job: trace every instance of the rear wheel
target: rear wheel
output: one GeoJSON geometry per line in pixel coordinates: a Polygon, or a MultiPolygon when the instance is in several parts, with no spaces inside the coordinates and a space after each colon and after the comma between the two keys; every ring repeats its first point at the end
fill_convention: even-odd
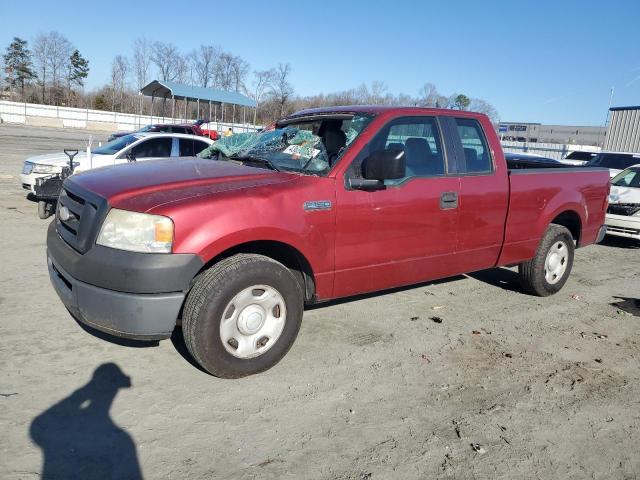
{"type": "Polygon", "coordinates": [[[186,346],[199,365],[213,375],[225,378],[236,378],[264,371],[279,362],[289,350],[298,334],[303,313],[303,289],[291,271],[283,265],[268,257],[250,254],[239,254],[220,261],[197,278],[185,302],[182,322],[186,346]]]}
{"type": "Polygon", "coordinates": [[[526,292],[540,296],[549,296],[559,291],[565,284],[572,268],[574,253],[574,243],[572,235],[567,228],[559,225],[552,224],[548,228],[539,246],[534,258],[519,265],[519,276],[521,285],[526,292]]]}

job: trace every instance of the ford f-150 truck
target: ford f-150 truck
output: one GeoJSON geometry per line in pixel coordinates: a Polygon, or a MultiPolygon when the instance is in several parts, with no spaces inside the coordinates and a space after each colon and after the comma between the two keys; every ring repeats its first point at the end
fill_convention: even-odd
{"type": "Polygon", "coordinates": [[[525,168],[509,169],[492,124],[485,115],[453,110],[359,106],[306,110],[283,119],[264,131],[223,138],[200,154],[201,158],[135,163],[89,171],[67,178],[47,240],[48,269],[52,283],[66,307],[78,321],[115,336],[149,340],[167,338],[181,323],[186,345],[197,363],[214,375],[233,378],[260,372],[276,364],[287,352],[298,334],[305,304],[397,287],[499,266],[517,266],[524,290],[543,297],[561,290],[571,271],[575,249],[602,240],[609,189],[609,171],[596,168],[525,168]]]}

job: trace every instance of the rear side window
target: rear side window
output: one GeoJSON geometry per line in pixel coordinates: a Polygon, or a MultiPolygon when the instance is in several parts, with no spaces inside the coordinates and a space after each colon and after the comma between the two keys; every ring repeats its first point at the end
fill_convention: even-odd
{"type": "Polygon", "coordinates": [[[134,147],[132,150],[135,158],[145,158],[160,157],[158,158],[170,157],[172,146],[172,138],[162,137],[164,138],[151,138],[142,142],[134,147]]]}
{"type": "Polygon", "coordinates": [[[439,132],[435,118],[431,117],[399,118],[380,132],[374,142],[377,147],[389,150],[396,149],[404,150],[406,162],[406,176],[402,179],[385,181],[385,184],[392,185],[400,183],[409,178],[416,177],[428,177],[445,175],[445,165],[439,132]]]}
{"type": "Polygon", "coordinates": [[[179,138],[180,156],[183,157],[191,157],[196,155],[209,146],[207,143],[198,140],[179,138]]]}
{"type": "Polygon", "coordinates": [[[493,171],[493,167],[490,152],[481,126],[477,120],[462,118],[454,118],[462,145],[464,154],[464,165],[459,165],[460,173],[489,173],[493,171]]]}

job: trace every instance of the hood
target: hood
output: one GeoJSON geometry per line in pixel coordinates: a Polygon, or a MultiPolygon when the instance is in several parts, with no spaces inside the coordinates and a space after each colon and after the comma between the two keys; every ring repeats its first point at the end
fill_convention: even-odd
{"type": "Polygon", "coordinates": [[[610,190],[609,201],[610,204],[616,204],[621,203],[625,204],[632,203],[640,203],[640,188],[629,187],[615,186],[612,185],[610,190]]]}
{"type": "Polygon", "coordinates": [[[180,158],[143,162],[135,162],[91,170],[74,175],[68,180],[107,199],[113,207],[141,211],[147,211],[156,206],[198,196],[226,191],[274,184],[294,180],[297,175],[241,165],[232,162],[209,160],[194,158],[180,158]]]}
{"type": "MultiPolygon", "coordinates": [[[[56,166],[67,166],[69,163],[69,159],[67,155],[63,152],[55,152],[57,153],[52,153],[34,156],[27,158],[26,161],[36,164],[56,166]]],[[[80,161],[84,158],[86,158],[86,151],[80,151],[74,158],[74,162],[80,161]]]]}

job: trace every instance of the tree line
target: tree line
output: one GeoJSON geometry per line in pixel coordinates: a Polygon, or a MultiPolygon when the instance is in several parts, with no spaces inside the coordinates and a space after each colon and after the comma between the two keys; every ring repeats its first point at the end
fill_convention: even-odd
{"type": "MultiPolygon", "coordinates": [[[[450,108],[479,111],[490,116],[494,122],[498,122],[498,112],[488,102],[459,93],[443,96],[432,83],[425,83],[416,95],[392,94],[383,82],[377,81],[344,91],[306,96],[297,95],[291,80],[292,66],[286,62],[266,70],[253,70],[244,59],[215,45],[202,45],[188,52],[182,51],[174,44],[140,37],[133,42],[129,55],[116,54],[111,62],[110,77],[102,87],[89,91],[84,88],[90,70],[89,62],[72,43],[59,32],[40,33],[34,40],[32,49],[26,40],[15,36],[2,57],[4,65],[1,97],[19,101],[89,108],[130,113],[151,113],[151,101],[137,94],[141,88],[155,79],[243,93],[256,101],[257,107],[246,121],[258,124],[265,124],[299,109],[350,104],[372,104],[450,108]]],[[[184,108],[189,108],[187,115],[192,118],[208,117],[208,106],[203,106],[198,112],[195,105],[178,102],[176,111],[184,113],[184,108]]],[[[173,106],[157,101],[153,108],[153,116],[171,116],[173,106]]],[[[226,121],[231,120],[233,113],[230,105],[223,115],[226,121]]],[[[222,109],[215,109],[218,120],[223,114],[222,109]]],[[[238,114],[236,122],[244,118],[238,114]]]]}

